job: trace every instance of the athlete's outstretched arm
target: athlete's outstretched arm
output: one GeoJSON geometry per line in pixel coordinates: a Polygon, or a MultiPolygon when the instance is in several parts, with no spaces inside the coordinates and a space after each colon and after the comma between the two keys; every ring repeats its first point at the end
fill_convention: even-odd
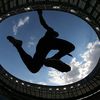
{"type": "Polygon", "coordinates": [[[44,19],[42,14],[42,10],[39,10],[37,11],[38,13],[41,25],[47,30],[54,30],[52,28],[48,26],[44,19]]]}

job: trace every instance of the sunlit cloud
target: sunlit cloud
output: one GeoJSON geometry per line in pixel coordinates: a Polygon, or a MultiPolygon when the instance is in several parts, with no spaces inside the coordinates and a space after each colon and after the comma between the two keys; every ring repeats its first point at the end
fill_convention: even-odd
{"type": "Polygon", "coordinates": [[[27,80],[31,83],[34,83],[34,81],[30,79],[31,80],[27,80]]]}
{"type": "MultiPolygon", "coordinates": [[[[37,84],[43,85],[47,85],[47,83],[45,82],[37,82],[37,84]]],[[[27,80],[31,83],[34,83],[34,80],[31,79],[27,80]]]]}
{"type": "Polygon", "coordinates": [[[47,83],[43,82],[38,82],[37,84],[43,85],[47,85],[47,83]]]}
{"type": "Polygon", "coordinates": [[[96,42],[91,42],[87,45],[86,50],[83,54],[80,54],[80,56],[82,59],[82,61],[80,62],[75,58],[72,59],[69,65],[70,65],[72,70],[70,72],[66,73],[62,73],[56,70],[51,68],[49,72],[48,73],[50,85],[52,82],[52,84],[57,85],[65,85],[70,84],[74,82],[76,82],[84,78],[91,72],[92,72],[92,71],[96,65],[98,60],[100,56],[100,44],[99,40],[94,41],[96,42]]]}
{"type": "Polygon", "coordinates": [[[18,22],[19,23],[16,23],[13,27],[13,31],[14,35],[17,35],[18,29],[23,26],[27,23],[29,22],[29,16],[26,16],[26,17],[22,19],[21,17],[18,22]]]}
{"type": "Polygon", "coordinates": [[[49,72],[48,73],[49,79],[48,79],[50,83],[52,83],[56,85],[64,85],[66,81],[65,78],[65,72],[64,74],[56,70],[51,68],[49,72]]]}

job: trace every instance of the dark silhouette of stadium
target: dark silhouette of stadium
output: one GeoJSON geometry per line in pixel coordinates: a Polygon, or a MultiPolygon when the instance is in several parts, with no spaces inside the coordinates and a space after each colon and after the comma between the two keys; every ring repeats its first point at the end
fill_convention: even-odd
{"type": "Polygon", "coordinates": [[[71,43],[65,40],[57,38],[59,35],[55,30],[54,32],[53,28],[49,27],[46,23],[42,15],[42,11],[40,10],[36,12],[38,12],[38,13],[41,25],[47,30],[45,34],[39,41],[36,47],[36,52],[33,57],[33,58],[30,56],[23,50],[22,45],[22,41],[18,40],[11,36],[8,36],[7,39],[15,46],[19,53],[23,61],[29,70],[33,73],[34,73],[38,72],[43,65],[43,64],[47,66],[52,67],[62,72],[67,72],[71,70],[70,66],[61,61],[60,58],[61,58],[66,55],[73,56],[69,53],[72,52],[75,48],[75,46],[71,43]],[[47,54],[51,51],[49,50],[59,50],[54,56],[50,58],[46,58],[47,54]]]}
{"type": "MultiPolygon", "coordinates": [[[[5,65],[1,66],[0,64],[0,100],[4,99],[15,100],[58,100],[80,100],[78,99],[87,100],[99,100],[100,96],[100,57],[95,68],[88,76],[81,80],[72,84],[65,85],[61,86],[48,86],[31,83],[20,79],[15,76],[14,76],[6,70],[4,69],[6,68],[5,65]]],[[[78,16],[87,22],[92,26],[96,33],[100,41],[100,8],[99,10],[100,1],[98,0],[0,0],[0,23],[2,23],[7,18],[20,13],[31,11],[38,9],[48,10],[48,9],[52,10],[56,10],[60,11],[67,12],[74,14],[77,16],[78,16]]],[[[74,36],[75,34],[71,35],[74,36]]],[[[3,58],[2,55],[1,58],[3,58]]],[[[16,64],[15,67],[17,67],[16,64]]]]}

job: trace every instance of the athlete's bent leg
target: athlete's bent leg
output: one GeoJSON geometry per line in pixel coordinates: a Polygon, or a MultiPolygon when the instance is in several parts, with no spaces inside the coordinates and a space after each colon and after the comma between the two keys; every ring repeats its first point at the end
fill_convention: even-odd
{"type": "Polygon", "coordinates": [[[71,43],[67,41],[60,39],[57,38],[53,41],[55,42],[54,47],[59,50],[59,52],[55,54],[52,58],[55,59],[59,59],[66,55],[68,55],[72,57],[71,53],[70,55],[69,53],[73,51],[75,48],[75,46],[71,43]]]}
{"type": "Polygon", "coordinates": [[[36,66],[33,65],[33,58],[29,55],[26,53],[22,47],[22,41],[18,40],[11,36],[8,36],[7,38],[16,48],[17,49],[20,56],[22,60],[29,70],[30,71],[33,73],[35,73],[39,71],[40,67],[36,66]]]}
{"type": "Polygon", "coordinates": [[[54,47],[51,49],[56,49],[60,51],[53,56],[53,57],[46,59],[45,64],[47,66],[52,67],[62,72],[66,72],[71,71],[71,67],[60,60],[60,58],[61,58],[66,55],[72,56],[72,55],[68,53],[72,52],[75,48],[76,47],[72,44],[64,40],[56,38],[56,40],[55,38],[52,45],[51,43],[51,47],[54,47]]]}

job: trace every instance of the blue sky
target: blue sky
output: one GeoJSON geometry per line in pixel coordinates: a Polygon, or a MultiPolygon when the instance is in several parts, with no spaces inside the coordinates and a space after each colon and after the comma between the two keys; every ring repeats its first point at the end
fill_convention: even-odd
{"type": "MultiPolygon", "coordinates": [[[[100,50],[100,43],[97,36],[92,28],[84,21],[78,17],[74,15],[68,13],[57,11],[43,11],[43,15],[45,19],[49,26],[50,26],[56,31],[59,33],[59,37],[72,43],[76,46],[75,50],[71,53],[74,57],[72,58],[68,56],[64,56],[61,60],[67,63],[72,67],[72,71],[65,73],[58,72],[58,71],[51,68],[47,68],[46,66],[43,66],[39,72],[35,74],[30,73],[22,61],[16,49],[6,38],[9,35],[14,37],[23,41],[23,47],[26,52],[32,56],[34,55],[36,46],[40,38],[45,35],[46,30],[42,27],[39,21],[38,15],[36,11],[32,11],[34,12],[29,12],[13,16],[8,18],[1,23],[0,24],[0,64],[4,66],[5,69],[13,75],[23,80],[28,81],[34,83],[38,83],[50,85],[63,85],[72,83],[81,79],[87,76],[94,68],[99,58],[100,50]],[[93,59],[95,56],[95,60],[93,59]]],[[[48,56],[48,57],[53,55],[56,51],[51,50],[48,56]]]]}

